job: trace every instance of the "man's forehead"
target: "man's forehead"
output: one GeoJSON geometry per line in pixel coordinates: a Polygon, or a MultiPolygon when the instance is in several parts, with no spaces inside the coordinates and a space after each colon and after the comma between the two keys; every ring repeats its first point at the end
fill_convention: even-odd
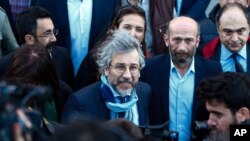
{"type": "Polygon", "coordinates": [[[174,33],[180,33],[197,34],[198,30],[198,28],[196,22],[190,21],[183,22],[179,21],[173,21],[169,26],[169,30],[171,34],[171,32],[174,33]]]}
{"type": "Polygon", "coordinates": [[[184,28],[186,29],[179,28],[177,29],[170,30],[169,34],[170,32],[170,37],[175,38],[175,37],[184,38],[196,38],[197,36],[197,30],[195,29],[190,29],[184,28]]]}
{"type": "Polygon", "coordinates": [[[220,18],[220,22],[228,22],[229,25],[231,23],[232,24],[236,22],[246,22],[247,24],[247,18],[242,10],[237,7],[231,7],[231,8],[224,11],[220,18]]]}

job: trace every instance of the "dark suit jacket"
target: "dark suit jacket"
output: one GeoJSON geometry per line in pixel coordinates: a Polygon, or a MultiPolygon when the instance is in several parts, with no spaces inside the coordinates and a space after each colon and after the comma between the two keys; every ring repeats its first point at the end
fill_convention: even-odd
{"type": "MultiPolygon", "coordinates": [[[[169,55],[162,55],[154,57],[146,62],[146,67],[142,70],[141,75],[141,81],[147,82],[151,87],[152,89],[152,96],[150,104],[150,124],[157,125],[157,124],[161,124],[169,120],[169,87],[170,63],[170,59],[169,55]]],[[[216,62],[204,59],[196,55],[195,60],[195,88],[199,83],[202,79],[215,75],[223,71],[220,64],[216,62]]],[[[194,95],[193,99],[192,116],[192,121],[197,120],[207,120],[208,118],[208,113],[206,112],[205,105],[201,105],[197,100],[197,98],[195,94],[194,95]]]]}
{"type": "MultiPolygon", "coordinates": [[[[108,0],[110,1],[102,0],[93,0],[92,20],[91,24],[91,28],[89,42],[89,50],[91,49],[97,40],[102,34],[106,32],[110,24],[118,9],[117,8],[119,1],[117,0],[108,0]]],[[[56,28],[59,29],[59,33],[57,36],[57,45],[69,48],[71,45],[69,21],[68,15],[67,0],[37,0],[37,5],[43,7],[49,11],[53,19],[56,28]]]]}
{"type": "MultiPolygon", "coordinates": [[[[67,122],[77,117],[84,117],[82,116],[90,117],[105,121],[110,119],[110,111],[105,104],[105,103],[101,95],[100,86],[101,88],[101,83],[100,81],[95,83],[81,89],[72,95],[70,97],[65,107],[62,118],[62,122],[67,122]]],[[[144,125],[147,123],[148,119],[148,106],[151,93],[151,90],[149,86],[145,83],[139,82],[136,87],[137,97],[138,95],[137,108],[138,106],[139,123],[140,125],[144,125]]]]}
{"type": "MultiPolygon", "coordinates": [[[[220,62],[221,50],[221,44],[220,39],[221,38],[217,37],[215,38],[202,48],[202,53],[201,55],[208,59],[210,59],[214,60],[218,62],[220,62]]],[[[248,37],[248,39],[246,43],[247,45],[246,51],[247,53],[247,70],[246,74],[250,75],[250,63],[249,59],[250,55],[250,37],[248,37]]]]}
{"type": "Polygon", "coordinates": [[[62,120],[61,119],[62,114],[64,106],[65,106],[67,101],[69,97],[72,93],[72,91],[70,87],[63,81],[59,80],[59,91],[57,95],[53,94],[53,99],[54,99],[57,112],[58,121],[62,120]]]}
{"type": "Polygon", "coordinates": [[[192,18],[197,21],[201,20],[205,18],[206,18],[205,11],[208,6],[210,2],[210,0],[182,0],[181,10],[180,11],[180,15],[186,15],[192,18]]]}
{"type": "MultiPolygon", "coordinates": [[[[54,63],[58,78],[62,80],[68,84],[69,86],[73,86],[74,81],[73,66],[70,58],[68,53],[69,53],[66,48],[55,46],[52,50],[52,59],[53,63],[54,63]]],[[[5,56],[0,59],[0,80],[4,78],[5,74],[6,74],[11,63],[15,52],[12,52],[5,56]]]]}
{"type": "MultiPolygon", "coordinates": [[[[115,17],[120,3],[119,0],[93,0],[92,20],[89,41],[89,46],[88,50],[90,51],[94,46],[94,45],[104,33],[106,33],[108,29],[111,24],[112,19],[115,17]]],[[[69,21],[68,15],[67,0],[37,0],[37,5],[43,7],[48,10],[51,14],[55,27],[59,29],[59,33],[57,36],[57,45],[69,48],[70,50],[71,45],[69,21]]],[[[81,86],[85,86],[86,84],[90,84],[94,81],[86,79],[85,75],[89,76],[87,75],[86,69],[84,64],[81,64],[78,71],[76,75],[76,84],[80,84],[80,85],[76,85],[77,89],[81,88],[81,86]],[[85,84],[81,85],[83,83],[85,84]]],[[[85,59],[84,59],[82,63],[83,63],[85,59]]]]}

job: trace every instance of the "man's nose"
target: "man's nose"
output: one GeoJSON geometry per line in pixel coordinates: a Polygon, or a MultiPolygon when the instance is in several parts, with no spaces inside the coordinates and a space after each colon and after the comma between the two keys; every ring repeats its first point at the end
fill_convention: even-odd
{"type": "Polygon", "coordinates": [[[179,44],[178,50],[183,50],[181,51],[185,50],[183,51],[187,50],[187,45],[183,39],[179,44]]]}
{"type": "Polygon", "coordinates": [[[231,40],[235,42],[238,42],[239,38],[239,35],[237,33],[233,33],[232,36],[231,40]]]}
{"type": "Polygon", "coordinates": [[[131,72],[130,71],[129,67],[126,67],[126,68],[122,75],[124,78],[131,78],[132,76],[131,72]]]}
{"type": "Polygon", "coordinates": [[[57,40],[56,36],[53,34],[52,33],[51,40],[51,41],[56,42],[57,40]]]}
{"type": "Polygon", "coordinates": [[[210,113],[209,118],[207,122],[209,127],[214,127],[216,125],[216,121],[213,116],[213,114],[212,116],[210,113]]]}

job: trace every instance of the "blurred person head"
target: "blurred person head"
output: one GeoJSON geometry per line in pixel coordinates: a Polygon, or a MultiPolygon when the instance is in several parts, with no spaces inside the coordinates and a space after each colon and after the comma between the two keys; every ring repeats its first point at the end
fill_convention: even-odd
{"type": "Polygon", "coordinates": [[[115,30],[117,31],[111,31],[100,45],[100,46],[97,51],[97,62],[99,70],[100,73],[106,77],[108,82],[116,92],[121,95],[126,95],[132,91],[135,86],[138,82],[140,75],[140,71],[145,65],[144,56],[139,44],[138,40],[133,37],[127,32],[119,30],[115,30]]]}
{"type": "Polygon", "coordinates": [[[239,124],[246,120],[250,118],[250,81],[248,77],[242,74],[233,72],[226,72],[210,78],[203,80],[199,85],[196,91],[199,98],[205,100],[206,108],[209,113],[208,125],[212,129],[209,136],[207,138],[211,140],[216,139],[222,139],[229,140],[229,128],[231,124],[239,124]]]}
{"type": "Polygon", "coordinates": [[[58,80],[54,66],[54,65],[48,52],[38,44],[28,45],[30,44],[25,44],[23,48],[18,49],[15,53],[11,64],[8,70],[6,75],[9,79],[13,78],[17,79],[22,83],[34,85],[36,85],[53,86],[53,88],[58,88],[58,80]]]}
{"type": "Polygon", "coordinates": [[[249,17],[245,7],[238,3],[227,3],[217,12],[216,17],[216,21],[217,31],[218,31],[221,43],[229,50],[233,53],[239,52],[247,42],[250,30],[249,29],[249,17]]]}
{"type": "Polygon", "coordinates": [[[117,127],[109,126],[104,126],[100,123],[97,121],[86,119],[76,119],[68,124],[66,127],[59,131],[55,133],[53,137],[52,136],[52,141],[129,141],[129,138],[125,132],[121,129],[117,127]]]}
{"type": "Polygon", "coordinates": [[[141,129],[136,125],[132,122],[123,118],[115,118],[117,119],[112,119],[106,122],[105,125],[107,125],[113,127],[113,126],[115,127],[119,127],[121,128],[128,134],[130,138],[134,140],[138,140],[143,138],[143,135],[141,129]]]}
{"type": "Polygon", "coordinates": [[[237,3],[241,4],[246,7],[248,7],[248,0],[219,0],[220,7],[223,7],[225,4],[230,3],[237,3]]]}
{"type": "Polygon", "coordinates": [[[142,49],[145,55],[146,49],[145,37],[146,29],[146,21],[145,12],[140,6],[132,5],[128,5],[121,7],[117,15],[112,22],[110,29],[113,30],[118,30],[116,29],[128,31],[130,35],[131,35],[137,39],[138,39],[141,45],[142,45],[142,49]]]}
{"type": "Polygon", "coordinates": [[[21,12],[16,22],[17,30],[20,40],[22,44],[41,44],[41,46],[46,48],[49,49],[55,44],[56,40],[56,36],[58,32],[55,28],[53,23],[52,18],[48,12],[48,11],[41,7],[35,6],[21,12]]]}
{"type": "Polygon", "coordinates": [[[191,18],[182,16],[180,17],[175,18],[168,23],[168,28],[164,37],[165,44],[169,47],[169,52],[172,60],[174,64],[177,68],[188,68],[190,65],[192,61],[193,56],[194,56],[200,40],[200,36],[199,35],[200,31],[198,23],[191,18]]]}
{"type": "MultiPolygon", "coordinates": [[[[59,81],[57,77],[55,68],[50,56],[47,50],[38,44],[28,45],[30,44],[24,44],[24,47],[19,48],[15,53],[13,57],[12,61],[8,69],[6,76],[6,80],[13,81],[17,81],[17,82],[33,86],[42,86],[51,88],[53,94],[50,98],[46,99],[50,101],[55,101],[56,104],[61,99],[57,99],[57,98],[59,94],[59,81]]],[[[44,111],[46,107],[39,107],[42,106],[46,106],[44,105],[36,105],[39,110],[43,113],[45,117],[49,117],[48,114],[44,113],[44,111]]],[[[53,109],[53,113],[48,113],[52,116],[59,116],[59,113],[55,110],[57,109],[53,109]]],[[[52,119],[56,120],[55,118],[52,119]]]]}

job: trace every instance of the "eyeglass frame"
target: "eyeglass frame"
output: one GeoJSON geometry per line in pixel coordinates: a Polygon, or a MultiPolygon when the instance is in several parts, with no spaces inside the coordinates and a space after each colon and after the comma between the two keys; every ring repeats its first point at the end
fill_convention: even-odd
{"type": "Polygon", "coordinates": [[[59,30],[57,29],[53,29],[53,31],[51,32],[45,31],[47,32],[43,33],[47,35],[42,35],[36,36],[38,35],[34,35],[32,36],[39,37],[43,37],[48,38],[53,36],[57,36],[59,32],[59,30]]]}
{"type": "Polygon", "coordinates": [[[113,67],[116,71],[116,72],[121,74],[125,73],[125,72],[127,68],[128,65],[129,67],[129,72],[134,75],[139,73],[141,69],[140,66],[136,65],[138,64],[132,65],[134,64],[130,65],[120,64],[120,66],[124,67],[122,69],[124,70],[119,70],[118,65],[117,67],[117,63],[116,65],[109,64],[109,67],[113,67]],[[135,71],[136,72],[131,71],[131,67],[135,66],[134,67],[136,66],[135,71]]]}

